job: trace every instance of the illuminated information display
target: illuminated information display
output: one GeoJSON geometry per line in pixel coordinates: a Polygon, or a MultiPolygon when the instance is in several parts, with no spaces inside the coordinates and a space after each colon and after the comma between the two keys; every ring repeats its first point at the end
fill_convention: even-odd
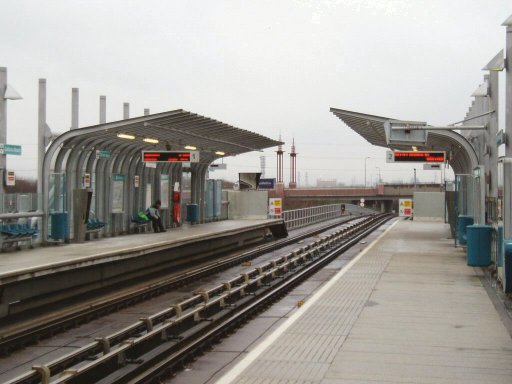
{"type": "Polygon", "coordinates": [[[142,151],[142,156],[143,162],[199,162],[199,152],[189,151],[142,151]]]}
{"type": "Polygon", "coordinates": [[[435,163],[444,163],[446,159],[446,155],[444,151],[389,151],[387,158],[388,162],[412,162],[435,163]]]}

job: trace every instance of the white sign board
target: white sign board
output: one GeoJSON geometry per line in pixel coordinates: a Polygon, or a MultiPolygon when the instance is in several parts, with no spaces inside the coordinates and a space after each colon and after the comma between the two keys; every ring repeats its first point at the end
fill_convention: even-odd
{"type": "Polygon", "coordinates": [[[282,199],[280,198],[270,198],[269,201],[269,215],[274,216],[280,216],[282,213],[282,199]]]}
{"type": "Polygon", "coordinates": [[[6,186],[15,186],[16,179],[15,172],[13,171],[7,171],[6,174],[6,186]]]}
{"type": "Polygon", "coordinates": [[[399,216],[404,217],[408,217],[412,216],[413,212],[413,200],[411,199],[399,199],[399,216]]]}

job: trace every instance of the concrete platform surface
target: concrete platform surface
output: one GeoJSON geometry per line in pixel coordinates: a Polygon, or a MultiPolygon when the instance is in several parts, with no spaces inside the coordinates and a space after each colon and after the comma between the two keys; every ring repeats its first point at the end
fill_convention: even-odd
{"type": "Polygon", "coordinates": [[[500,316],[481,281],[482,270],[466,266],[465,251],[453,247],[448,226],[440,223],[414,222],[400,220],[340,271],[299,309],[226,372],[217,382],[221,384],[236,383],[250,384],[262,383],[288,384],[311,383],[327,384],[342,383],[352,384],[373,383],[499,383],[512,384],[512,339],[503,322],[511,321],[500,316]]]}
{"type": "Polygon", "coordinates": [[[148,252],[189,243],[199,240],[204,240],[232,234],[254,228],[264,227],[281,222],[281,220],[271,219],[273,220],[229,220],[190,226],[186,225],[178,228],[169,229],[163,233],[155,233],[151,232],[106,238],[97,239],[77,244],[64,244],[23,250],[15,252],[0,253],[0,284],[8,282],[10,277],[15,276],[17,280],[22,279],[21,273],[28,278],[44,275],[46,271],[55,272],[92,264],[109,262],[121,258],[135,257],[148,252]]]}

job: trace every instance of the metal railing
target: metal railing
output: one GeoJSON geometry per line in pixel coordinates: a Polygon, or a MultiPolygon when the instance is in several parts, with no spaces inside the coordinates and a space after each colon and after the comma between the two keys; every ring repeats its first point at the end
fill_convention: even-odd
{"type": "Polygon", "coordinates": [[[349,204],[343,204],[335,204],[318,206],[292,210],[285,211],[279,216],[272,216],[275,218],[282,218],[285,222],[286,226],[288,230],[303,227],[334,218],[341,217],[343,213],[348,214],[355,214],[359,215],[364,214],[376,213],[375,211],[349,204]]]}

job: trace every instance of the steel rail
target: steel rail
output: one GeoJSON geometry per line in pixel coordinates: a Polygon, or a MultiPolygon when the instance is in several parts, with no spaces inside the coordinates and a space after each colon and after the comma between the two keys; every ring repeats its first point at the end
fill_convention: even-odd
{"type": "MultiPolygon", "coordinates": [[[[194,325],[201,324],[210,314],[222,318],[233,316],[227,308],[236,303],[238,312],[247,306],[253,307],[251,296],[259,289],[277,280],[280,283],[272,285],[287,287],[299,281],[298,279],[319,268],[341,252],[367,234],[371,224],[373,228],[389,216],[379,216],[362,218],[358,225],[351,225],[317,241],[311,245],[303,247],[280,257],[208,290],[195,292],[193,297],[169,308],[147,317],[105,338],[100,339],[43,366],[36,367],[31,371],[8,382],[9,384],[20,383],[47,383],[58,374],[60,377],[50,382],[60,383],[99,382],[101,375],[108,376],[112,370],[130,371],[129,377],[133,377],[134,369],[127,369],[134,367],[139,375],[148,370],[148,361],[155,366],[161,365],[154,362],[162,360],[161,353],[152,352],[148,354],[156,355],[150,358],[141,356],[161,348],[160,344],[164,344],[165,354],[171,356],[181,356],[189,350],[188,343],[174,338],[177,335],[187,336],[194,325]],[[335,245],[335,250],[292,277],[282,281],[279,279],[300,265],[306,265],[335,245]],[[363,233],[356,234],[360,226],[363,233]]],[[[109,377],[106,382],[127,382],[127,376],[119,380],[109,377]]],[[[212,326],[208,325],[201,330],[201,335],[212,326]]],[[[192,340],[203,339],[192,333],[192,340]]],[[[258,295],[257,303],[261,301],[258,295]]],[[[264,297],[270,295],[265,292],[264,297]]]]}
{"type": "MultiPolygon", "coordinates": [[[[24,327],[16,330],[11,333],[4,333],[0,338],[0,350],[5,354],[54,334],[77,324],[81,324],[91,319],[117,310],[165,292],[175,287],[208,275],[218,271],[254,258],[264,253],[278,249],[323,232],[342,224],[338,221],[289,238],[272,242],[224,259],[212,262],[207,265],[162,280],[158,282],[123,294],[109,299],[98,299],[96,304],[88,304],[82,307],[70,314],[57,316],[57,318],[45,315],[42,321],[38,318],[24,327]]],[[[350,222],[357,218],[347,218],[342,222],[350,222]]]]}

